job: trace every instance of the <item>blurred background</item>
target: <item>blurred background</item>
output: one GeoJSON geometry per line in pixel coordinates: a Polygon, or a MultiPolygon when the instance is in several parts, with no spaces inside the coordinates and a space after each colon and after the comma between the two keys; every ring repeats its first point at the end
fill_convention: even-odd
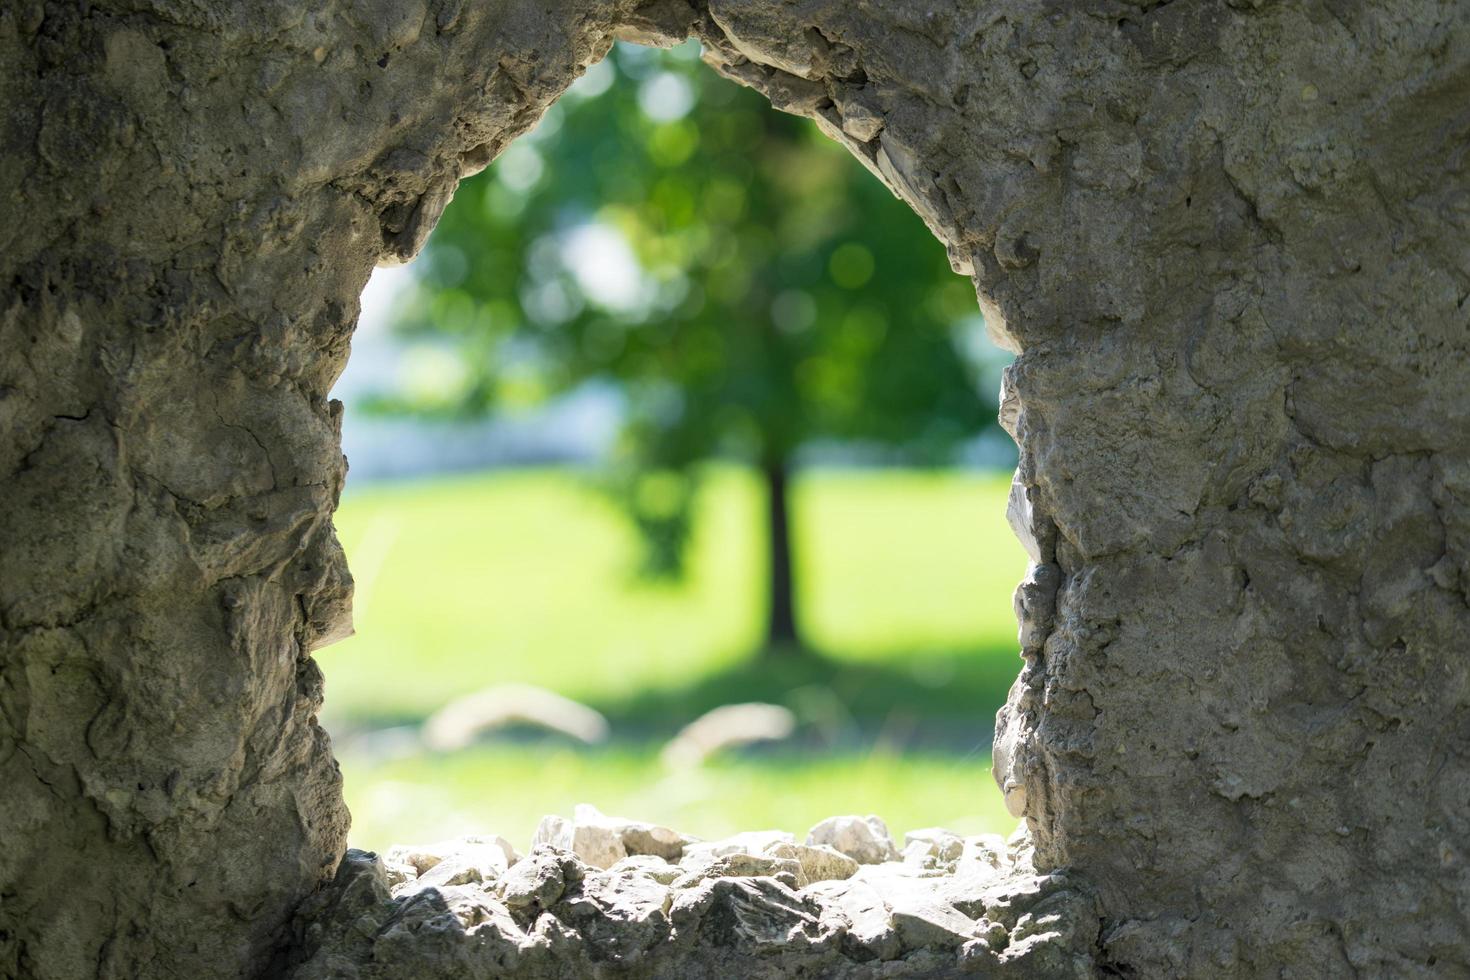
{"type": "Polygon", "coordinates": [[[993,716],[1020,667],[1010,597],[1027,564],[1003,517],[1014,448],[994,421],[1000,374],[1010,357],[987,342],[971,284],[955,274],[924,224],[842,148],[705,67],[693,43],[666,52],[620,44],[486,171],[463,183],[422,256],[406,269],[379,270],[367,289],[351,362],[334,393],[345,402],[344,445],[352,470],[336,524],[356,579],[356,635],[319,655],[328,680],[324,721],[336,741],[359,848],[491,831],[524,848],[539,817],[585,803],[706,837],[772,826],[798,833],[834,813],[878,813],[897,831],[941,824],[962,833],[1013,829],[988,772],[993,716]]]}

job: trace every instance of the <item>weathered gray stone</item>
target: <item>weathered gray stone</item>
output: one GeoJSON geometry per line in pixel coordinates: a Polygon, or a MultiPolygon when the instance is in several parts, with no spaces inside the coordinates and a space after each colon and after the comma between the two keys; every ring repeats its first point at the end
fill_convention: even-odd
{"type": "Polygon", "coordinates": [[[818,883],[805,890],[806,894],[815,897],[843,914],[843,944],[847,955],[857,960],[893,960],[902,951],[902,942],[887,904],[877,890],[867,881],[850,879],[818,883]]]}
{"type": "Polygon", "coordinates": [[[909,950],[928,948],[952,949],[973,938],[975,923],[948,900],[947,889],[939,886],[942,875],[905,864],[880,864],[861,867],[853,879],[871,888],[883,902],[903,947],[909,950]]]}
{"type": "Polygon", "coordinates": [[[446,886],[494,882],[510,867],[503,851],[498,847],[481,845],[437,863],[433,868],[416,878],[410,887],[417,889],[430,888],[442,888],[446,886]]]}
{"type": "MultiPolygon", "coordinates": [[[[342,859],[349,825],[329,744],[316,722],[324,684],[311,652],[350,630],[351,581],[329,520],[345,475],[330,387],[344,362],[361,290],[373,265],[410,259],[463,176],[491,160],[621,34],[664,42],[695,34],[718,69],[809,116],[909,201],[976,285],[988,332],[1019,357],[1006,374],[1001,419],[1019,442],[1017,533],[1054,579],[1021,596],[1027,660],[1003,715],[995,771],[1031,832],[1000,900],[1022,902],[1025,866],[1102,896],[1108,931],[1082,946],[1047,928],[992,954],[1009,975],[1466,974],[1470,758],[1463,637],[1470,634],[1470,335],[1465,266],[1470,7],[1441,0],[1198,2],[1098,4],[583,0],[325,5],[95,2],[0,4],[0,685],[0,976],[253,976],[317,929],[316,975],[445,976],[554,968],[575,976],[576,934],[545,908],[522,942],[494,926],[472,936],[431,888],[359,928],[332,912],[288,935],[292,909],[331,880],[389,884],[342,859]]],[[[769,962],[698,943],[726,933],[694,912],[672,976],[827,968],[829,927],[796,904],[772,919],[798,928],[769,962]]],[[[763,913],[781,894],[731,878],[706,882],[708,911],[763,913]]],[[[960,969],[959,954],[924,950],[883,966],[898,971],[960,969]]]]}
{"type": "Polygon", "coordinates": [[[904,833],[903,860],[907,863],[926,868],[942,868],[951,872],[966,851],[966,841],[959,836],[942,828],[925,828],[904,833]]]}
{"type": "MultiPolygon", "coordinates": [[[[355,851],[332,886],[308,904],[297,924],[297,953],[288,973],[295,980],[347,976],[360,978],[494,976],[511,980],[604,975],[609,969],[640,977],[671,978],[727,973],[735,976],[948,977],[981,967],[998,975],[1032,976],[1091,962],[1101,916],[1092,894],[1064,875],[1039,879],[1006,858],[987,880],[894,862],[861,866],[838,854],[855,872],[846,880],[823,880],[797,890],[790,887],[801,871],[800,861],[779,852],[817,849],[778,841],[768,845],[776,855],[734,850],[665,885],[648,871],[674,867],[649,856],[629,858],[605,871],[583,865],[575,856],[541,844],[493,885],[463,884],[387,893],[382,862],[355,851]]],[[[459,866],[477,845],[467,844],[464,853],[450,851],[429,871],[459,866]]]]}
{"type": "Polygon", "coordinates": [[[533,847],[543,845],[574,853],[593,867],[608,868],[629,855],[621,835],[614,827],[602,822],[580,822],[549,814],[540,821],[533,838],[533,847]]]}
{"type": "Polygon", "coordinates": [[[799,866],[798,880],[801,886],[815,882],[829,880],[841,880],[851,877],[858,869],[859,865],[855,860],[826,845],[800,845],[783,841],[766,845],[764,854],[777,858],[795,860],[799,866]]]}
{"type": "Polygon", "coordinates": [[[706,880],[727,877],[773,877],[791,890],[798,888],[806,883],[801,863],[797,859],[764,854],[735,853],[717,858],[707,863],[699,863],[673,882],[673,887],[679,890],[691,888],[706,880]]]}
{"type": "Polygon", "coordinates": [[[680,864],[688,868],[711,862],[718,858],[736,854],[762,854],[775,845],[795,843],[794,835],[784,830],[742,832],[720,840],[694,842],[685,846],[680,864]]]}
{"type": "Polygon", "coordinates": [[[605,870],[629,855],[647,854],[675,861],[682,855],[687,839],[669,828],[605,815],[590,805],[580,804],[575,809],[573,820],[568,820],[555,816],[548,816],[542,819],[535,833],[532,844],[545,844],[574,853],[588,864],[605,870]]]}
{"type": "Polygon", "coordinates": [[[1021,818],[1026,815],[1027,787],[1022,756],[1028,718],[1019,708],[1038,676],[1029,664],[1013,684],[1009,692],[1007,702],[998,712],[992,749],[992,775],[1002,794],[1007,811],[1012,817],[1021,818]]]}
{"type": "Polygon", "coordinates": [[[614,960],[626,965],[636,964],[670,938],[671,926],[668,915],[671,899],[670,888],[643,874],[611,873],[589,875],[575,894],[569,895],[555,908],[555,917],[589,954],[589,961],[614,960]]]}
{"type": "MultiPolygon", "coordinates": [[[[515,909],[537,908],[546,909],[555,904],[564,893],[568,884],[569,856],[546,845],[536,845],[530,854],[505,872],[499,879],[497,892],[508,907],[515,909]]],[[[579,875],[575,871],[571,877],[574,882],[579,875]]]]}
{"type": "Polygon", "coordinates": [[[821,926],[820,906],[773,877],[713,877],[695,883],[690,889],[680,892],[674,900],[670,912],[672,923],[687,940],[720,948],[740,949],[749,954],[768,956],[808,952],[811,946],[835,940],[835,934],[821,926]]]}
{"type": "Polygon", "coordinates": [[[458,857],[471,856],[488,867],[495,865],[501,872],[519,860],[520,856],[509,842],[497,835],[483,836],[475,835],[420,845],[402,845],[391,848],[384,856],[384,864],[390,867],[397,865],[411,868],[415,876],[424,876],[451,855],[458,857]]]}
{"type": "Polygon", "coordinates": [[[999,869],[1009,862],[1008,858],[1014,859],[1014,855],[1003,837],[997,834],[983,834],[965,837],[957,869],[962,873],[967,866],[984,866],[994,869],[999,869]]]}
{"type": "Polygon", "coordinates": [[[837,816],[816,824],[807,835],[806,842],[808,846],[824,845],[850,857],[860,864],[872,864],[898,859],[899,853],[885,824],[877,817],[837,816]]]}
{"type": "Polygon", "coordinates": [[[684,873],[680,866],[653,855],[631,855],[620,860],[608,869],[612,873],[640,874],[665,885],[670,884],[684,873]]]}

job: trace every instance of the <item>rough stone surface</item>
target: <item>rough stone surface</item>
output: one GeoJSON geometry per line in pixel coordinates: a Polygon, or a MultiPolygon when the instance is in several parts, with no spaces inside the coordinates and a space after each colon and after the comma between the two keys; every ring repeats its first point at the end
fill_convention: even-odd
{"type": "MultiPolygon", "coordinates": [[[[925,828],[920,830],[907,832],[904,836],[905,843],[902,853],[905,862],[927,868],[945,867],[952,870],[965,851],[965,841],[958,836],[941,828],[925,828]]],[[[988,836],[984,840],[995,839],[988,836]]]]}
{"type": "Polygon", "coordinates": [[[807,846],[827,846],[851,858],[860,864],[873,864],[897,859],[899,854],[886,825],[878,816],[865,817],[849,816],[832,817],[814,826],[805,838],[807,846]]]}
{"type": "Polygon", "coordinates": [[[385,864],[391,866],[407,866],[415,876],[425,875],[451,855],[477,854],[482,863],[499,866],[502,871],[518,861],[520,856],[509,842],[498,836],[469,836],[426,845],[402,846],[390,849],[384,856],[385,864]]]}
{"type": "MultiPolygon", "coordinates": [[[[0,812],[0,975],[48,978],[230,976],[258,973],[280,949],[292,908],[335,875],[349,824],[328,742],[315,721],[323,683],[310,652],[350,630],[351,582],[329,520],[345,473],[329,386],[344,365],[360,292],[373,265],[412,257],[463,176],[484,166],[618,36],[654,42],[698,35],[719,69],[815,120],[916,208],[976,285],[991,333],[1019,357],[1007,375],[1001,415],[1022,448],[1010,517],[1036,565],[1017,594],[1025,666],[999,723],[997,773],[1030,829],[1036,868],[1094,888],[1100,905],[993,918],[1043,976],[1066,975],[1088,933],[1098,969],[1139,976],[1470,972],[1464,925],[1470,890],[1470,317],[1470,7],[1452,0],[1100,0],[1078,4],[885,0],[416,0],[404,3],[17,0],[0,5],[0,812]]],[[[785,929],[781,955],[824,957],[822,910],[769,879],[720,878],[665,914],[682,942],[720,944],[753,909],[785,929]]],[[[426,891],[406,900],[373,943],[385,954],[465,956],[458,919],[426,891]]],[[[518,959],[524,934],[547,963],[578,945],[565,918],[544,914],[527,928],[486,902],[476,948],[518,959]]],[[[319,900],[378,908],[386,880],[348,866],[319,900]]],[[[638,918],[591,897],[585,915],[638,918]]],[[[987,964],[980,937],[959,947],[987,964]]]]}
{"type": "Polygon", "coordinates": [[[857,872],[859,865],[854,859],[825,845],[812,846],[783,843],[776,843],[766,847],[763,853],[777,858],[793,860],[799,865],[798,880],[801,885],[827,880],[842,880],[850,877],[857,872]]]}
{"type": "Polygon", "coordinates": [[[794,858],[765,854],[736,853],[718,858],[713,861],[693,863],[691,869],[674,881],[671,886],[681,889],[692,888],[701,882],[716,878],[737,877],[772,877],[789,888],[794,889],[802,886],[803,871],[800,862],[794,858]]]}
{"type": "MultiPolygon", "coordinates": [[[[592,867],[570,852],[542,844],[500,877],[453,887],[427,883],[441,868],[465,866],[478,845],[467,842],[463,854],[451,852],[416,881],[390,891],[385,864],[370,852],[350,851],[334,883],[307,903],[293,928],[298,942],[285,969],[292,980],[479,977],[522,978],[603,976],[651,978],[827,976],[831,977],[1090,976],[1099,928],[1097,900],[1087,887],[1062,875],[1038,876],[1023,852],[1011,848],[982,874],[924,870],[902,862],[863,865],[844,880],[801,881],[803,864],[795,858],[740,849],[714,857],[692,853],[675,866],[651,857],[625,859],[606,871],[592,867]],[[670,882],[664,872],[673,866],[682,873],[670,882]]],[[[964,848],[983,839],[950,836],[964,848]]],[[[772,850],[800,846],[777,841],[772,850]]]]}
{"type": "Polygon", "coordinates": [[[681,856],[689,839],[668,828],[652,824],[604,815],[594,807],[584,804],[577,806],[571,820],[552,815],[542,819],[534,835],[533,844],[545,844],[574,853],[583,861],[597,868],[606,869],[631,856],[648,855],[670,860],[681,856]]]}
{"type": "Polygon", "coordinates": [[[687,861],[708,862],[720,857],[741,853],[759,854],[782,844],[795,844],[794,834],[781,830],[742,832],[720,840],[691,842],[685,846],[683,857],[687,861]]]}
{"type": "Polygon", "coordinates": [[[497,881],[519,858],[513,847],[501,837],[468,837],[421,847],[391,849],[386,856],[384,864],[389,884],[396,896],[406,890],[497,881]]]}

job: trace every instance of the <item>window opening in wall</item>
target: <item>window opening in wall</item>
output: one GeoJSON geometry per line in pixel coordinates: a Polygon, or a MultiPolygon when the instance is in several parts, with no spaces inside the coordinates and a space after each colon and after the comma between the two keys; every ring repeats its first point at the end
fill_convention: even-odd
{"type": "Polygon", "coordinates": [[[1014,449],[994,421],[1000,373],[1009,357],[986,342],[971,283],[949,270],[943,249],[909,208],[816,128],[705,68],[693,42],[667,52],[620,44],[485,172],[463,183],[421,257],[406,269],[380,271],[368,288],[352,361],[336,392],[348,406],[343,440],[353,471],[336,521],[357,583],[355,636],[320,655],[329,680],[325,719],[336,740],[359,848],[494,831],[524,850],[540,817],[584,802],[707,838],[761,826],[797,832],[834,813],[879,814],[895,831],[942,824],[964,834],[1013,828],[987,770],[992,719],[1019,667],[1010,595],[1027,562],[1003,518],[1014,449]]]}

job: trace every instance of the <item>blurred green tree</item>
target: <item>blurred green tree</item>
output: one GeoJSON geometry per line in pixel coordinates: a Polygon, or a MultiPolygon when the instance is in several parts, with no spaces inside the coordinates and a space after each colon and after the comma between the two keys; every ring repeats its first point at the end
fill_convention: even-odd
{"type": "Polygon", "coordinates": [[[995,420],[995,409],[981,397],[957,331],[978,324],[973,287],[950,270],[943,249],[909,208],[808,121],[776,112],[759,96],[703,67],[693,44],[666,52],[620,44],[487,171],[463,183],[425,249],[417,301],[401,304],[396,330],[457,347],[466,368],[463,377],[397,408],[475,414],[542,401],[594,380],[615,383],[627,412],[619,448],[619,499],[647,544],[645,573],[679,574],[702,459],[735,457],[757,466],[767,487],[769,562],[767,651],[800,651],[788,486],[797,449],[819,440],[881,444],[905,462],[936,463],[995,420]]]}

